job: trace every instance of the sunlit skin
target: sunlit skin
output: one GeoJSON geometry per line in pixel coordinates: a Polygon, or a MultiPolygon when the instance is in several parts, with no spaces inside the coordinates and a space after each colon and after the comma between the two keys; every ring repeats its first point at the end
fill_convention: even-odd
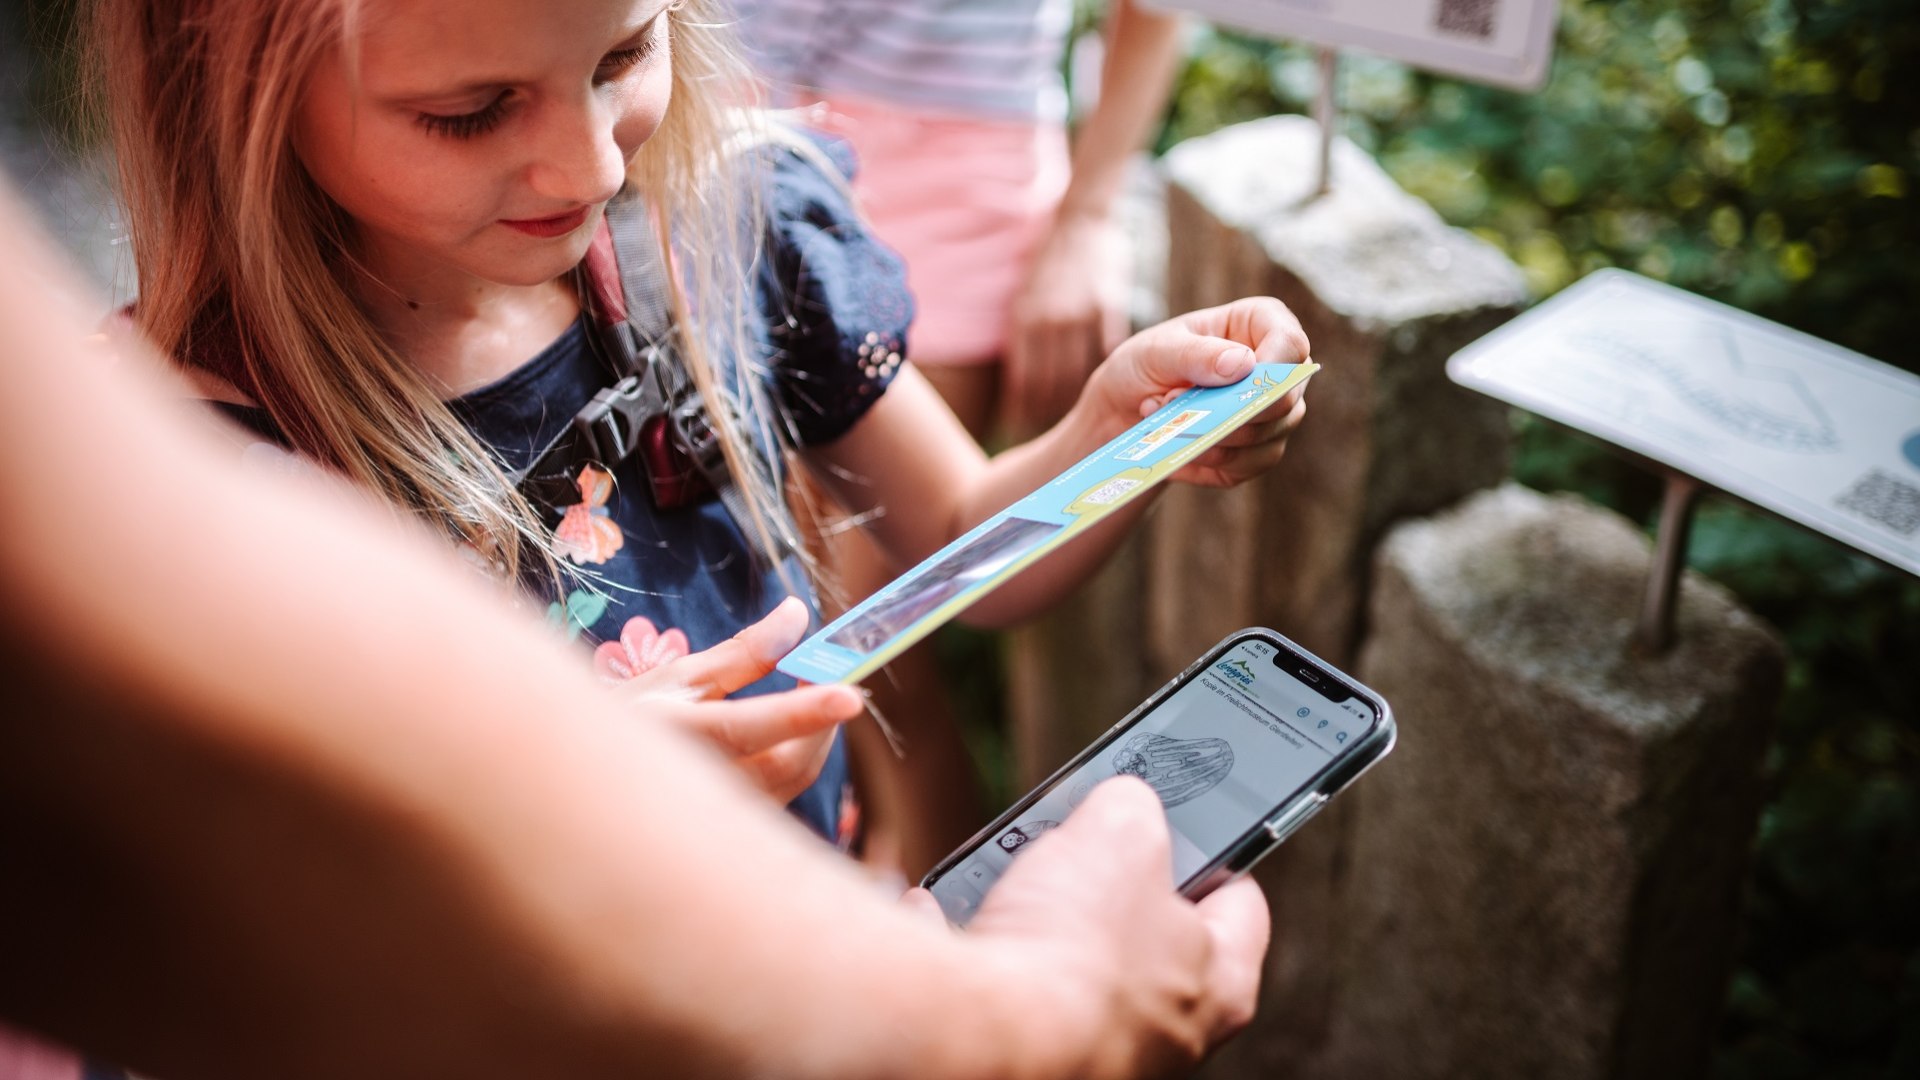
{"type": "Polygon", "coordinates": [[[304,85],[294,124],[294,151],[320,188],[355,221],[359,256],[370,273],[357,290],[376,324],[413,363],[457,393],[499,378],[550,343],[578,313],[577,301],[560,277],[580,261],[635,152],[658,128],[670,98],[671,60],[665,0],[373,0],[365,5],[358,39],[322,58],[304,85]]]}

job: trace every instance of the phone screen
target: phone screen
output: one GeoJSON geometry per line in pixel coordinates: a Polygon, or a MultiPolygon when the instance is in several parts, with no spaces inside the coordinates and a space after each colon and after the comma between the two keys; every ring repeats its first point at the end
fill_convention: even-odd
{"type": "Polygon", "coordinates": [[[1372,708],[1329,675],[1265,640],[1250,638],[1234,643],[1154,708],[1108,739],[1085,763],[1047,788],[999,834],[991,836],[930,886],[950,922],[964,925],[1022,848],[1062,822],[1096,784],[1118,774],[1142,777],[1159,794],[1170,824],[1174,882],[1185,882],[1286,803],[1349,746],[1359,743],[1378,721],[1372,708]],[[1307,683],[1286,668],[1302,669],[1328,692],[1307,683]]]}

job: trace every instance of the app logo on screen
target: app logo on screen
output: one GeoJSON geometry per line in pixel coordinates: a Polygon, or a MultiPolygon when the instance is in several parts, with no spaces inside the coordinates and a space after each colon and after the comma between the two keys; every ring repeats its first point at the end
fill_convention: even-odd
{"type": "Polygon", "coordinates": [[[1241,659],[1223,661],[1215,666],[1214,672],[1244,687],[1250,687],[1254,685],[1255,679],[1250,666],[1246,660],[1241,659]]]}
{"type": "Polygon", "coordinates": [[[1059,822],[1050,820],[1040,820],[1026,823],[1009,829],[999,837],[997,843],[1007,853],[1016,853],[1033,840],[1051,829],[1058,827],[1059,822]]]}

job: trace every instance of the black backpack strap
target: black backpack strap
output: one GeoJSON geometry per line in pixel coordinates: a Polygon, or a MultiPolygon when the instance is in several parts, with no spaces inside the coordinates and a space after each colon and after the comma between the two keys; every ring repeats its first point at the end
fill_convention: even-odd
{"type": "Polygon", "coordinates": [[[510,478],[523,495],[538,504],[557,510],[581,501],[577,478],[586,465],[597,463],[609,468],[622,462],[640,446],[648,425],[665,416],[667,405],[653,361],[640,372],[624,376],[611,387],[601,389],[541,451],[529,465],[510,478]]]}
{"type": "MultiPolygon", "coordinates": [[[[614,199],[605,211],[628,318],[606,329],[619,381],[598,393],[513,481],[526,497],[555,510],[579,502],[578,475],[591,462],[610,469],[638,451],[644,456],[654,502],[664,509],[688,504],[705,488],[715,492],[743,535],[753,536],[751,511],[744,493],[729,470],[708,407],[674,355],[676,339],[668,271],[648,209],[638,198],[614,199]]],[[[779,476],[755,440],[749,439],[749,466],[770,489],[779,492],[779,476]]],[[[770,522],[786,551],[800,550],[783,513],[770,522]]],[[[720,404],[739,431],[746,422],[731,395],[722,390],[720,404]]]]}
{"type": "Polygon", "coordinates": [[[684,378],[671,358],[673,327],[668,279],[646,208],[637,199],[619,198],[605,209],[629,318],[606,327],[600,339],[609,345],[616,382],[595,395],[526,467],[511,477],[515,485],[528,499],[555,511],[579,502],[578,475],[590,463],[609,469],[625,461],[649,440],[649,430],[664,421],[685,396],[684,378]]]}

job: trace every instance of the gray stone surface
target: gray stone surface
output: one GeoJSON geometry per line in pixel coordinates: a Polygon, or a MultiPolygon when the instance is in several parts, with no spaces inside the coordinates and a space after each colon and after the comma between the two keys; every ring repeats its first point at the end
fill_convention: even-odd
{"type": "Polygon", "coordinates": [[[1646,536],[1622,518],[1570,497],[1549,497],[1511,486],[1475,496],[1456,511],[1396,528],[1379,552],[1368,639],[1358,673],[1394,705],[1402,729],[1399,749],[1361,784],[1343,854],[1348,871],[1331,997],[1331,1034],[1302,1075],[1317,1077],[1676,1077],[1704,1075],[1737,932],[1738,900],[1762,793],[1761,764],[1784,672],[1784,652],[1775,634],[1716,585],[1689,573],[1682,586],[1676,648],[1660,658],[1637,657],[1627,644],[1650,554],[1646,536]]]}
{"type": "Polygon", "coordinates": [[[1174,146],[1163,163],[1170,180],[1219,225],[1250,238],[1269,263],[1292,270],[1308,293],[1365,331],[1391,330],[1439,315],[1510,306],[1524,301],[1524,288],[1516,268],[1497,249],[1466,232],[1448,227],[1428,205],[1405,192],[1364,152],[1345,138],[1335,138],[1330,192],[1320,197],[1313,194],[1319,135],[1317,124],[1304,116],[1277,116],[1233,126],[1174,146]]]}

